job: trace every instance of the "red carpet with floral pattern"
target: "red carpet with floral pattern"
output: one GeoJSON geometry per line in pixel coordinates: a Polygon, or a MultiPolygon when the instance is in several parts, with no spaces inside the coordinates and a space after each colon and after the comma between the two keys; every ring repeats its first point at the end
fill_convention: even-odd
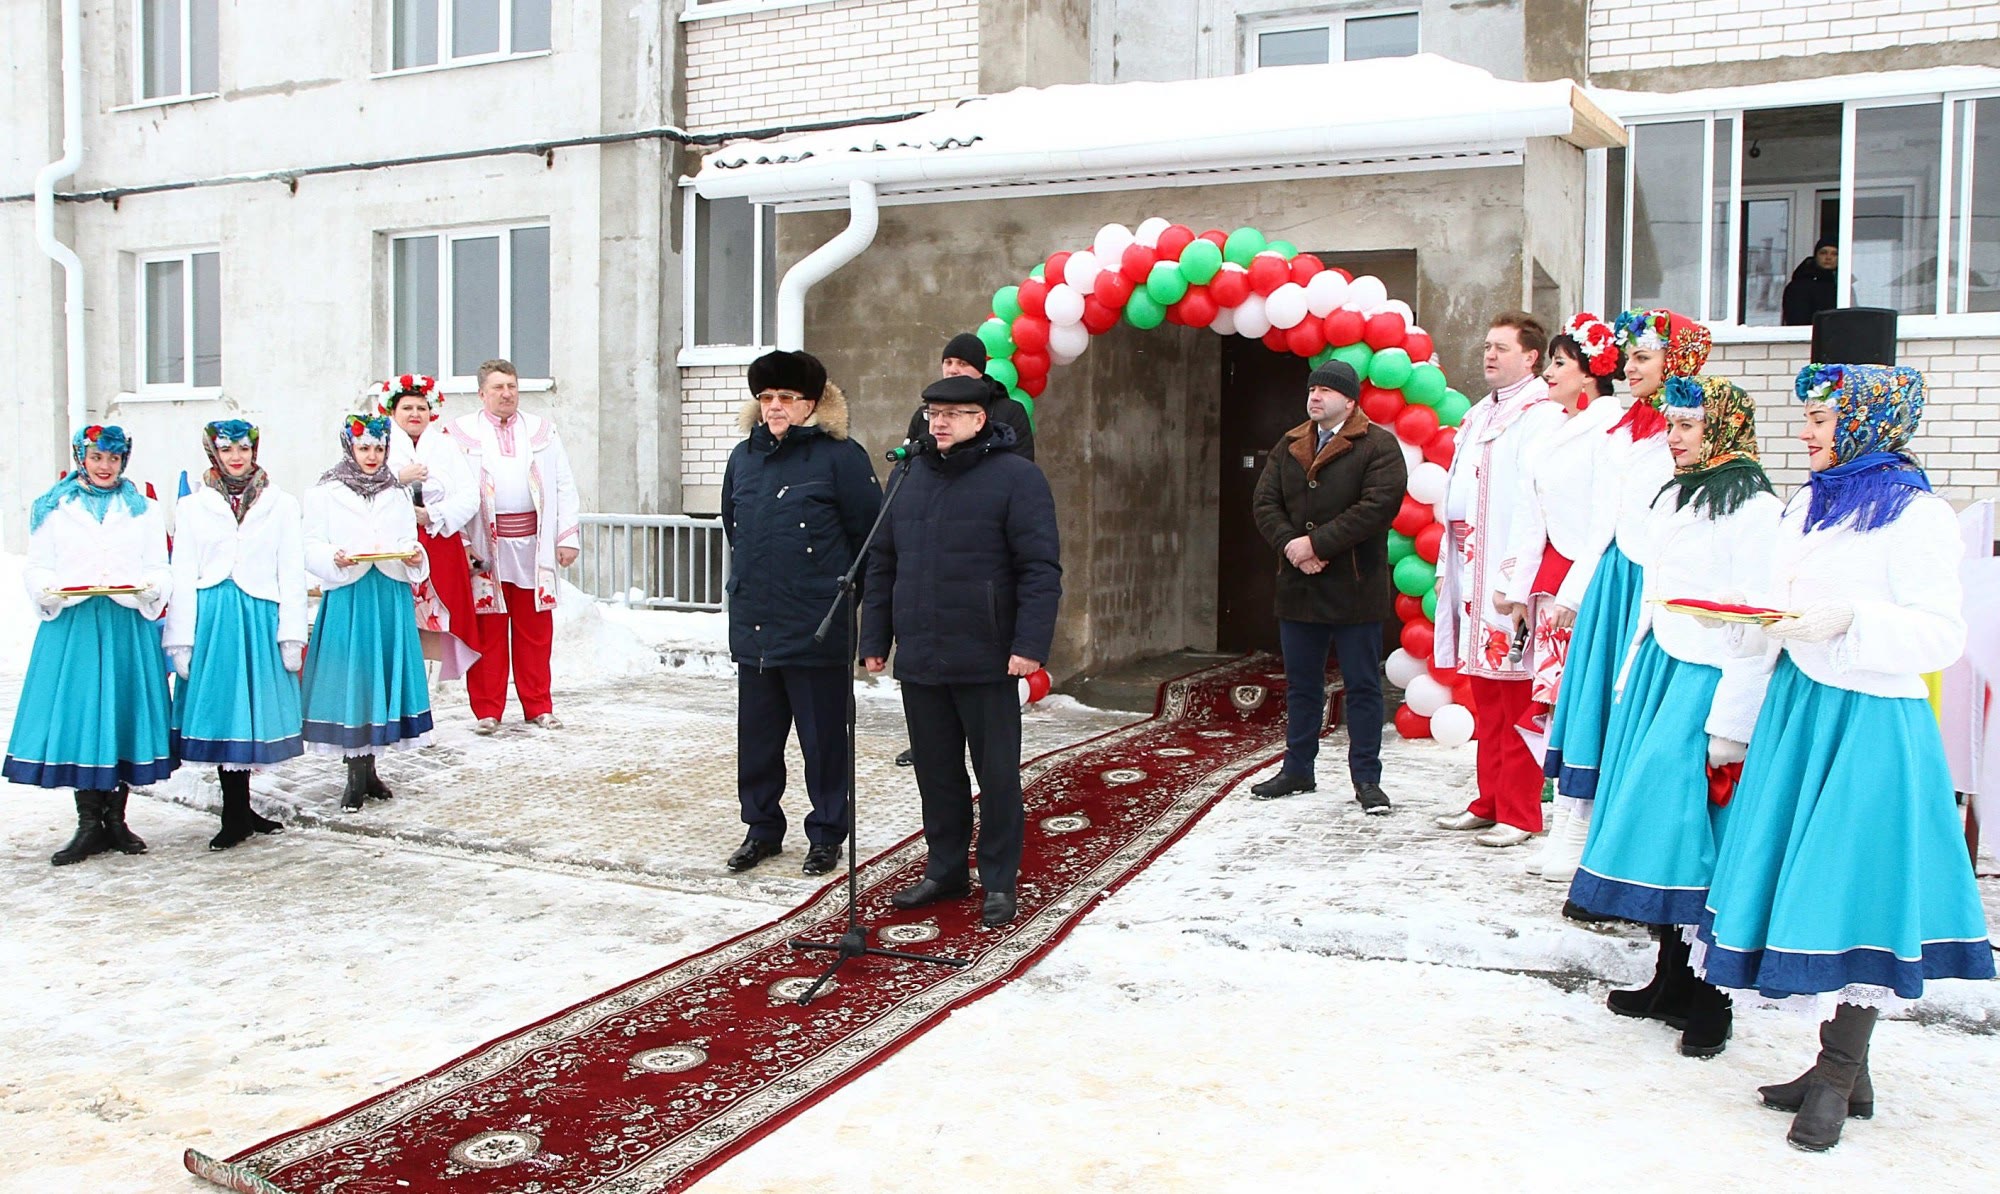
{"type": "Polygon", "coordinates": [[[835,883],[781,919],[513,1032],[382,1096],[218,1162],[189,1149],[185,1164],[196,1175],[246,1194],[381,1194],[448,1189],[463,1194],[643,1194],[679,1190],[939,1023],[951,1011],[1019,976],[1106,895],[1144,868],[1240,780],[1272,760],[1284,738],[1284,684],[1276,659],[1254,655],[1164,684],[1154,717],[1037,759],[1023,768],[1028,831],[1018,885],[1020,917],[1001,931],[983,928],[977,898],[900,912],[887,897],[922,876],[926,849],[917,834],[861,866],[861,912],[880,945],[972,959],[964,970],[876,957],[850,961],[807,1008],[793,1002],[831,957],[788,947],[791,938],[835,940],[845,925],[845,882],[835,883]]]}

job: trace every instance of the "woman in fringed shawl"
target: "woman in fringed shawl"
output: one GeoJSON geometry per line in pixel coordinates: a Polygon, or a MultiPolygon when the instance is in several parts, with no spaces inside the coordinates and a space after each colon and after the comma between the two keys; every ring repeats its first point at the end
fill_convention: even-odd
{"type": "Polygon", "coordinates": [[[303,753],[299,679],[306,636],[306,591],[299,501],[273,484],[257,461],[260,431],[246,420],[229,420],[206,424],[201,435],[210,464],[199,487],[177,502],[172,560],[176,601],[166,612],[164,642],[180,677],[174,706],[177,750],[183,761],[215,764],[222,795],[221,828],[209,844],[212,850],[228,849],[254,834],[281,832],[283,824],[258,815],[250,805],[250,774],[303,753]]]}
{"type": "Polygon", "coordinates": [[[1607,1005],[1617,1014],[1661,1020],[1681,1029],[1680,1052],[1706,1058],[1723,1052],[1733,1024],[1730,1002],[1717,989],[1697,979],[1688,964],[1689,947],[1678,927],[1699,922],[1727,811],[1727,784],[1711,785],[1711,774],[1740,762],[1755,725],[1769,671],[1763,656],[1737,653],[1740,637],[1723,624],[1658,610],[1654,601],[1683,598],[1735,603],[1764,588],[1781,507],[1757,458],[1753,400],[1722,377],[1671,378],[1663,386],[1674,475],[1657,494],[1644,534],[1639,624],[1618,681],[1588,841],[1569,893],[1574,903],[1591,912],[1660,927],[1659,965],[1644,988],[1610,992],[1607,1005]]]}
{"type": "Polygon", "coordinates": [[[132,442],[118,426],[90,426],[76,433],[71,444],[76,467],[32,504],[25,585],[41,621],[29,662],[3,766],[7,781],[43,788],[74,788],[77,825],[73,838],[50,859],[60,867],[108,850],[139,854],[147,847],[124,823],[129,787],[163,780],[178,766],[170,745],[167,666],[155,624],[172,591],[164,519],[124,474],[132,442]]]}
{"type": "Polygon", "coordinates": [[[410,586],[428,577],[427,557],[419,543],[413,503],[387,465],[390,420],[356,415],[345,418],[339,435],[344,458],[305,494],[303,506],[304,559],[307,569],[319,578],[324,595],[313,630],[303,677],[305,742],[316,752],[340,754],[346,758],[347,780],[340,805],[345,811],[359,811],[365,798],[387,799],[394,795],[376,773],[374,756],[382,750],[423,746],[433,725],[428,689],[410,586]]]}
{"type": "Polygon", "coordinates": [[[1995,977],[1988,929],[1963,839],[1942,740],[1921,676],[1954,663],[1965,642],[1958,568],[1963,549],[1955,516],[1906,449],[1925,406],[1922,374],[1898,365],[1813,365],[1800,372],[1795,391],[1804,403],[1811,478],[1785,506],[1768,585],[1757,603],[1790,613],[1764,631],[1776,663],[1708,897],[1698,960],[1710,982],[1775,998],[1803,997],[1826,1015],[1817,1063],[1797,1080],[1759,1089],[1767,1106],[1796,1113],[1787,1138],[1803,1150],[1822,1151],[1837,1144],[1846,1117],[1869,1117],[1875,1105],[1867,1051],[1879,1010],[1921,997],[1927,979],[1995,977]]]}

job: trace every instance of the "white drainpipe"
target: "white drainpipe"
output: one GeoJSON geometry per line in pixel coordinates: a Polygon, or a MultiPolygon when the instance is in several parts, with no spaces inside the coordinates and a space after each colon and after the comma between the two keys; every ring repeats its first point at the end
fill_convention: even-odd
{"type": "Polygon", "coordinates": [[[36,175],[34,189],[37,240],[42,251],[62,267],[65,278],[65,296],[68,422],[72,433],[87,422],[87,393],[85,381],[85,316],[82,263],[76,252],[55,237],[55,185],[76,173],[83,157],[83,108],[81,54],[81,0],[63,0],[61,12],[63,135],[63,157],[44,166],[36,175]]]}
{"type": "Polygon", "coordinates": [[[805,297],[812,287],[860,255],[874,241],[879,225],[879,210],[876,186],[870,181],[856,180],[849,183],[850,222],[840,233],[790,268],[780,283],[777,299],[777,321],[776,348],[795,351],[803,347],[805,297]]]}

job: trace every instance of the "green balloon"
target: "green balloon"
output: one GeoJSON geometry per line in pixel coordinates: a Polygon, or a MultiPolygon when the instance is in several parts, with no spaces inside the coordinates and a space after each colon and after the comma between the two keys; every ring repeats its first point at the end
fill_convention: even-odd
{"type": "Polygon", "coordinates": [[[1465,395],[1453,389],[1448,389],[1436,408],[1438,418],[1441,426],[1448,427],[1457,427],[1469,409],[1471,404],[1465,395]]]}
{"type": "Polygon", "coordinates": [[[1189,284],[1204,285],[1211,281],[1219,270],[1224,260],[1223,251],[1211,241],[1198,238],[1184,248],[1179,259],[1179,271],[1189,284]]]}
{"type": "Polygon", "coordinates": [[[1010,396],[1022,406],[1027,415],[1031,431],[1035,428],[1035,399],[1017,388],[1010,391],[1010,396]]]}
{"type": "Polygon", "coordinates": [[[1410,380],[1412,373],[1411,361],[1406,351],[1398,347],[1392,347],[1373,353],[1367,376],[1377,386],[1384,389],[1400,389],[1410,380]]]}
{"type": "Polygon", "coordinates": [[[1448,391],[1448,383],[1442,370],[1435,365],[1425,362],[1413,366],[1411,375],[1402,388],[1407,401],[1430,407],[1437,407],[1448,391]]]}
{"type": "Polygon", "coordinates": [[[1011,388],[1017,386],[1019,381],[1018,370],[1010,359],[1002,358],[989,359],[985,369],[986,374],[999,382],[1004,386],[1011,388]]]}
{"type": "Polygon", "coordinates": [[[1432,590],[1436,579],[1434,566],[1413,553],[1395,563],[1393,571],[1394,583],[1399,592],[1409,596],[1419,597],[1432,590]]]}
{"type": "Polygon", "coordinates": [[[1366,379],[1370,377],[1370,364],[1374,353],[1365,343],[1357,343],[1333,349],[1332,359],[1343,361],[1353,368],[1359,378],[1366,379]]]}
{"type": "Polygon", "coordinates": [[[1013,320],[1020,318],[1023,312],[1019,302],[1019,286],[1010,285],[1001,288],[994,294],[991,308],[995,315],[1011,324],[1013,320]]]}
{"type": "Polygon", "coordinates": [[[1413,554],[1415,549],[1414,539],[1392,529],[1388,534],[1388,555],[1392,565],[1398,564],[1405,558],[1413,554]]]}
{"type": "Polygon", "coordinates": [[[991,318],[981,324],[976,333],[987,349],[989,357],[1011,358],[1015,347],[1012,340],[1009,325],[998,318],[991,318]]]}
{"type": "Polygon", "coordinates": [[[1311,368],[1317,368],[1333,358],[1334,354],[1334,348],[1329,347],[1321,350],[1310,357],[1308,362],[1311,368]]]}
{"type": "Polygon", "coordinates": [[[1245,226],[1238,229],[1228,235],[1223,251],[1224,259],[1247,268],[1253,259],[1268,246],[1263,234],[1255,228],[1245,226]]]}
{"type": "Polygon", "coordinates": [[[1175,262],[1158,262],[1151,268],[1144,288],[1154,302],[1164,306],[1177,302],[1186,295],[1190,285],[1175,262]]]}
{"type": "Polygon", "coordinates": [[[1029,277],[1040,280],[1045,278],[1046,264],[1037,264],[1029,273],[1029,277]]]}
{"type": "Polygon", "coordinates": [[[1290,261],[1298,256],[1299,250],[1291,242],[1280,240],[1268,242],[1267,250],[1278,252],[1285,260],[1290,261]]]}
{"type": "Polygon", "coordinates": [[[1151,296],[1148,289],[1134,289],[1124,308],[1124,318],[1134,327],[1144,330],[1158,327],[1165,320],[1165,307],[1151,296]]]}
{"type": "Polygon", "coordinates": [[[1434,624],[1437,599],[1437,594],[1434,588],[1433,590],[1423,595],[1422,604],[1424,616],[1434,624]]]}

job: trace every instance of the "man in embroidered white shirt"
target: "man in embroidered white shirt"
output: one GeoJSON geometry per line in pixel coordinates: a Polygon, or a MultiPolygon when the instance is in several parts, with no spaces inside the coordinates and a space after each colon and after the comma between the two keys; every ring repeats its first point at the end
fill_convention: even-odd
{"type": "Polygon", "coordinates": [[[465,532],[474,562],[472,581],[482,654],[465,675],[477,733],[493,734],[504,711],[510,669],[525,720],[549,730],[562,726],[551,707],[551,664],[558,569],[573,564],[578,555],[580,502],[567,457],[552,422],[520,411],[517,369],[504,359],[483,363],[478,374],[481,410],[452,421],[449,431],[479,479],[480,511],[465,532]]]}

